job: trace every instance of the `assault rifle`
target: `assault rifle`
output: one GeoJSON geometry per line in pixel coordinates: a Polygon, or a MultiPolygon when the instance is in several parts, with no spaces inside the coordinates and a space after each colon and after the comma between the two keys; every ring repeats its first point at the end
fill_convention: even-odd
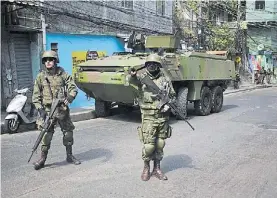
{"type": "MultiPolygon", "coordinates": [[[[145,84],[153,93],[157,95],[157,97],[160,101],[158,108],[160,108],[167,104],[168,105],[169,105],[175,114],[176,114],[189,125],[192,129],[193,130],[195,130],[193,126],[187,121],[186,117],[177,107],[175,102],[172,102],[172,100],[168,90],[161,90],[153,81],[147,74],[140,79],[141,83],[145,84]]],[[[133,68],[132,71],[135,71],[133,68]]]]}
{"type": "Polygon", "coordinates": [[[32,149],[32,151],[31,155],[28,160],[28,164],[31,159],[34,153],[37,149],[45,133],[49,130],[53,123],[55,118],[54,119],[54,115],[53,117],[55,111],[62,100],[58,98],[54,98],[52,102],[51,109],[49,114],[46,118],[43,125],[40,133],[32,149]]]}

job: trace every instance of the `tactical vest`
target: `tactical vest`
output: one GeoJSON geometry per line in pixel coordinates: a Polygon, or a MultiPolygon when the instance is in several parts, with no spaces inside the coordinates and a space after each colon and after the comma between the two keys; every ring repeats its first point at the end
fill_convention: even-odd
{"type": "MultiPolygon", "coordinates": [[[[147,86],[143,84],[139,89],[139,96],[138,100],[142,114],[149,115],[154,115],[159,113],[159,109],[157,107],[158,103],[159,105],[159,100],[157,99],[157,95],[152,93],[147,87],[147,86]]],[[[160,89],[165,89],[168,81],[167,80],[163,75],[161,75],[156,78],[150,77],[154,82],[160,89]]],[[[146,73],[142,74],[145,75],[149,75],[146,73]]]]}
{"type": "Polygon", "coordinates": [[[53,94],[53,97],[56,97],[57,94],[60,89],[60,88],[65,86],[65,80],[63,77],[64,72],[59,66],[56,74],[52,75],[49,74],[45,71],[42,72],[42,80],[41,84],[42,92],[42,103],[45,105],[51,105],[52,101],[52,96],[53,94]],[[50,90],[49,88],[50,86],[50,90]],[[52,94],[50,93],[52,92],[52,94]]]}

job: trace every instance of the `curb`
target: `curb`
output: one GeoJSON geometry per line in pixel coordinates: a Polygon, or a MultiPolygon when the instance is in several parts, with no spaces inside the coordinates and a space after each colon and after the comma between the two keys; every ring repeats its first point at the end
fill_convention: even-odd
{"type": "Polygon", "coordinates": [[[237,93],[240,92],[250,91],[258,89],[261,89],[273,87],[277,87],[277,85],[260,85],[262,86],[257,86],[245,88],[240,89],[236,90],[231,90],[226,93],[223,94],[226,95],[237,93]]]}
{"type": "MultiPolygon", "coordinates": [[[[70,117],[73,123],[74,122],[84,121],[86,120],[95,119],[96,117],[95,111],[92,109],[88,110],[84,110],[81,112],[72,112],[70,113],[70,117]]],[[[21,125],[18,130],[18,133],[27,131],[32,130],[36,130],[36,125],[34,124],[23,124],[25,125],[21,125]]],[[[1,123],[1,134],[8,134],[5,130],[4,125],[5,124],[1,123]]]]}
{"type": "Polygon", "coordinates": [[[83,120],[95,119],[96,117],[95,111],[93,110],[86,110],[88,111],[81,112],[71,113],[70,117],[72,121],[72,122],[85,121],[83,120]]]}

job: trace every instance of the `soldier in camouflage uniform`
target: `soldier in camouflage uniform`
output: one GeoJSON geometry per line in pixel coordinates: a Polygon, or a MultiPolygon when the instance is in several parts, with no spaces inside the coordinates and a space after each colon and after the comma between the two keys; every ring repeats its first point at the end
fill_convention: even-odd
{"type": "Polygon", "coordinates": [[[128,42],[127,47],[131,49],[132,49],[133,54],[134,53],[139,52],[145,52],[145,39],[144,35],[135,33],[135,31],[133,31],[133,32],[130,36],[128,40],[128,42]]]}
{"type": "Polygon", "coordinates": [[[72,77],[64,71],[62,67],[57,66],[58,61],[58,57],[56,51],[44,51],[42,58],[42,62],[45,66],[45,69],[39,73],[35,81],[32,100],[39,113],[39,117],[37,121],[38,128],[40,129],[47,115],[50,112],[53,96],[54,98],[61,87],[67,87],[64,101],[56,110],[54,116],[56,119],[53,125],[50,130],[46,132],[42,140],[41,153],[41,158],[34,163],[34,168],[37,170],[44,167],[44,166],[50,146],[54,131],[54,128],[57,122],[58,122],[60,126],[63,133],[63,144],[66,148],[66,152],[67,156],[66,160],[70,163],[74,163],[76,165],[82,163],[72,155],[73,135],[73,131],[75,127],[72,122],[70,118],[70,114],[69,109],[67,105],[73,102],[77,94],[77,88],[74,82],[72,77]]]}
{"type": "Polygon", "coordinates": [[[139,95],[138,100],[141,112],[142,120],[142,125],[138,128],[138,132],[140,140],[143,144],[142,154],[142,158],[144,162],[144,167],[141,176],[141,180],[145,181],[149,180],[151,175],[156,177],[161,180],[167,180],[167,176],[163,174],[160,168],[160,163],[163,158],[163,149],[165,145],[165,139],[170,138],[172,132],[172,128],[169,124],[170,108],[168,105],[165,105],[160,109],[157,108],[159,101],[153,93],[148,89],[146,85],[142,84],[140,80],[145,75],[149,75],[150,78],[158,85],[160,89],[164,89],[166,85],[169,86],[170,93],[174,99],[176,95],[170,80],[166,77],[160,69],[162,62],[160,57],[156,54],[152,54],[147,57],[145,65],[147,69],[143,74],[139,74],[135,71],[130,72],[132,77],[130,82],[139,85],[139,95]],[[154,166],[152,172],[150,176],[150,162],[152,159],[154,162],[154,166]]]}
{"type": "Polygon", "coordinates": [[[262,69],[260,71],[260,80],[261,84],[264,84],[264,80],[266,75],[266,71],[264,67],[262,67],[262,69]]]}

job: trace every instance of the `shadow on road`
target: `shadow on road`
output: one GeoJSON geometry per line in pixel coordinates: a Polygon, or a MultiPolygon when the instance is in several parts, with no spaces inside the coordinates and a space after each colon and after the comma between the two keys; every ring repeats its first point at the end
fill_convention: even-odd
{"type": "MultiPolygon", "coordinates": [[[[140,124],[141,122],[141,115],[140,110],[137,110],[137,109],[134,111],[126,113],[127,112],[123,112],[116,108],[113,108],[112,111],[111,116],[104,118],[105,119],[112,120],[116,120],[120,121],[136,123],[140,124]]],[[[182,120],[178,120],[175,115],[171,114],[170,119],[170,124],[173,124],[179,121],[183,121],[182,120]]],[[[188,112],[187,119],[189,120],[195,117],[194,112],[193,110],[188,110],[188,112]]]]}
{"type": "Polygon", "coordinates": [[[113,155],[111,151],[107,149],[101,148],[97,148],[95,149],[91,149],[85,152],[80,153],[75,155],[76,157],[77,158],[81,160],[82,162],[85,161],[89,161],[95,159],[104,157],[104,160],[103,158],[102,162],[106,162],[110,160],[113,155]]]}
{"type": "MultiPolygon", "coordinates": [[[[87,161],[93,160],[95,159],[104,157],[105,158],[101,161],[104,162],[106,162],[110,160],[113,155],[111,151],[107,149],[99,148],[95,148],[97,149],[91,149],[87,151],[78,154],[74,154],[74,156],[82,162],[87,161]]],[[[63,161],[57,162],[49,164],[46,164],[45,167],[53,168],[61,166],[69,165],[71,163],[69,163],[65,160],[63,161]]]]}
{"type": "Polygon", "coordinates": [[[180,155],[173,155],[165,157],[161,162],[162,170],[166,173],[177,169],[186,168],[194,168],[194,166],[192,164],[192,160],[189,156],[182,154],[180,155]]]}
{"type": "Polygon", "coordinates": [[[227,110],[230,109],[236,108],[239,106],[235,105],[223,105],[222,108],[221,112],[222,110],[222,112],[227,110]]]}
{"type": "Polygon", "coordinates": [[[141,115],[139,110],[138,112],[138,110],[126,113],[127,112],[122,112],[119,110],[115,108],[114,108],[112,112],[112,115],[108,117],[104,118],[110,120],[115,120],[127,122],[137,123],[141,123],[141,115]]]}

